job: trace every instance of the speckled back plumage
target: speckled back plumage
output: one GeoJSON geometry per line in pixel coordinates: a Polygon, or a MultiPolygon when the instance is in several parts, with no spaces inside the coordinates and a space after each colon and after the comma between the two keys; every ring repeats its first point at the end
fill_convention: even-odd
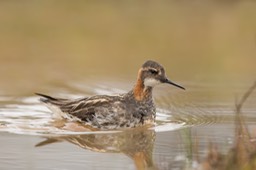
{"type": "Polygon", "coordinates": [[[152,99],[150,96],[147,100],[139,101],[135,101],[132,90],[129,93],[116,96],[112,96],[102,95],[85,98],[74,100],[60,99],[49,97],[44,95],[43,102],[47,104],[51,109],[51,105],[58,106],[61,111],[68,114],[67,117],[71,120],[75,120],[86,123],[94,128],[107,129],[111,129],[126,128],[135,127],[150,123],[154,123],[155,116],[156,110],[152,99]]]}

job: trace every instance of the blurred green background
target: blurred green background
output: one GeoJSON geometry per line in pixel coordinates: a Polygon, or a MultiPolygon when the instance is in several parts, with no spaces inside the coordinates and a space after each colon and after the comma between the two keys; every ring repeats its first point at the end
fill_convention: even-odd
{"type": "Polygon", "coordinates": [[[233,82],[254,81],[256,76],[256,3],[252,1],[153,1],[69,1],[65,0],[39,1],[12,1],[0,1],[0,94],[25,94],[41,90],[42,87],[56,83],[62,83],[89,79],[91,77],[99,82],[102,80],[106,81],[110,78],[117,77],[134,81],[138,69],[145,60],[150,59],[158,61],[166,67],[167,73],[173,80],[186,84],[193,83],[197,84],[207,82],[233,82]]]}

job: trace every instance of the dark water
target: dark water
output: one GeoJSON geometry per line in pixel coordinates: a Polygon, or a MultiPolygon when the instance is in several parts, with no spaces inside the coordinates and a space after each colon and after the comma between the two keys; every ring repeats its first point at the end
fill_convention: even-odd
{"type": "MultiPolygon", "coordinates": [[[[154,1],[142,2],[120,1],[98,2],[40,1],[30,2],[0,1],[0,144],[1,148],[0,157],[0,169],[44,170],[69,169],[182,169],[190,170],[199,169],[207,157],[211,143],[223,154],[227,154],[235,143],[235,104],[256,79],[256,48],[255,41],[256,19],[256,4],[252,1],[154,1]],[[53,121],[51,114],[47,108],[39,102],[34,92],[46,93],[53,96],[74,98],[99,94],[108,94],[125,93],[133,87],[139,67],[148,59],[156,60],[166,68],[166,72],[170,79],[186,87],[186,92],[166,85],[157,86],[154,92],[154,97],[157,107],[157,117],[156,126],[150,129],[138,129],[125,131],[97,132],[82,131],[74,124],[53,121]]],[[[255,137],[256,107],[256,93],[253,92],[242,108],[242,114],[251,134],[255,137]]]]}

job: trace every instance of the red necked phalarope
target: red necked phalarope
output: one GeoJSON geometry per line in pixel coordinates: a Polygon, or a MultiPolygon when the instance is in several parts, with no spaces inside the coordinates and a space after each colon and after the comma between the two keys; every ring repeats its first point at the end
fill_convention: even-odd
{"type": "Polygon", "coordinates": [[[37,95],[41,96],[40,101],[46,104],[50,110],[56,113],[60,116],[65,119],[77,121],[94,128],[105,130],[117,129],[122,128],[128,128],[137,127],[143,125],[150,125],[154,124],[156,115],[156,109],[152,97],[152,91],[154,86],[158,84],[165,83],[170,84],[185,90],[185,88],[179,85],[174,83],[167,78],[164,69],[161,65],[154,61],[149,60],[145,62],[139,70],[138,75],[137,81],[133,89],[127,93],[114,96],[103,95],[99,95],[77,99],[70,99],[56,98],[45,95],[44,94],[36,93],[37,95]]]}

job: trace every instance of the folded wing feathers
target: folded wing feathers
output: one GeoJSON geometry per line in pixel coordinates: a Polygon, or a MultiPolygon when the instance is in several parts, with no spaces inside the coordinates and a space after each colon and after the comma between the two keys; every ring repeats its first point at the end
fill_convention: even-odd
{"type": "Polygon", "coordinates": [[[97,96],[85,98],[77,99],[78,100],[73,100],[58,98],[53,98],[53,97],[38,93],[35,93],[43,98],[40,99],[43,103],[50,104],[59,108],[62,112],[79,117],[79,118],[86,117],[90,116],[90,115],[95,113],[95,108],[102,106],[108,103],[111,103],[111,101],[115,100],[115,97],[111,96],[97,96]]]}
{"type": "Polygon", "coordinates": [[[102,99],[102,98],[100,99],[92,99],[82,100],[78,102],[72,104],[70,110],[71,111],[77,111],[81,110],[85,108],[88,108],[92,106],[94,107],[99,106],[103,104],[108,102],[108,100],[106,99],[102,99]]]}

